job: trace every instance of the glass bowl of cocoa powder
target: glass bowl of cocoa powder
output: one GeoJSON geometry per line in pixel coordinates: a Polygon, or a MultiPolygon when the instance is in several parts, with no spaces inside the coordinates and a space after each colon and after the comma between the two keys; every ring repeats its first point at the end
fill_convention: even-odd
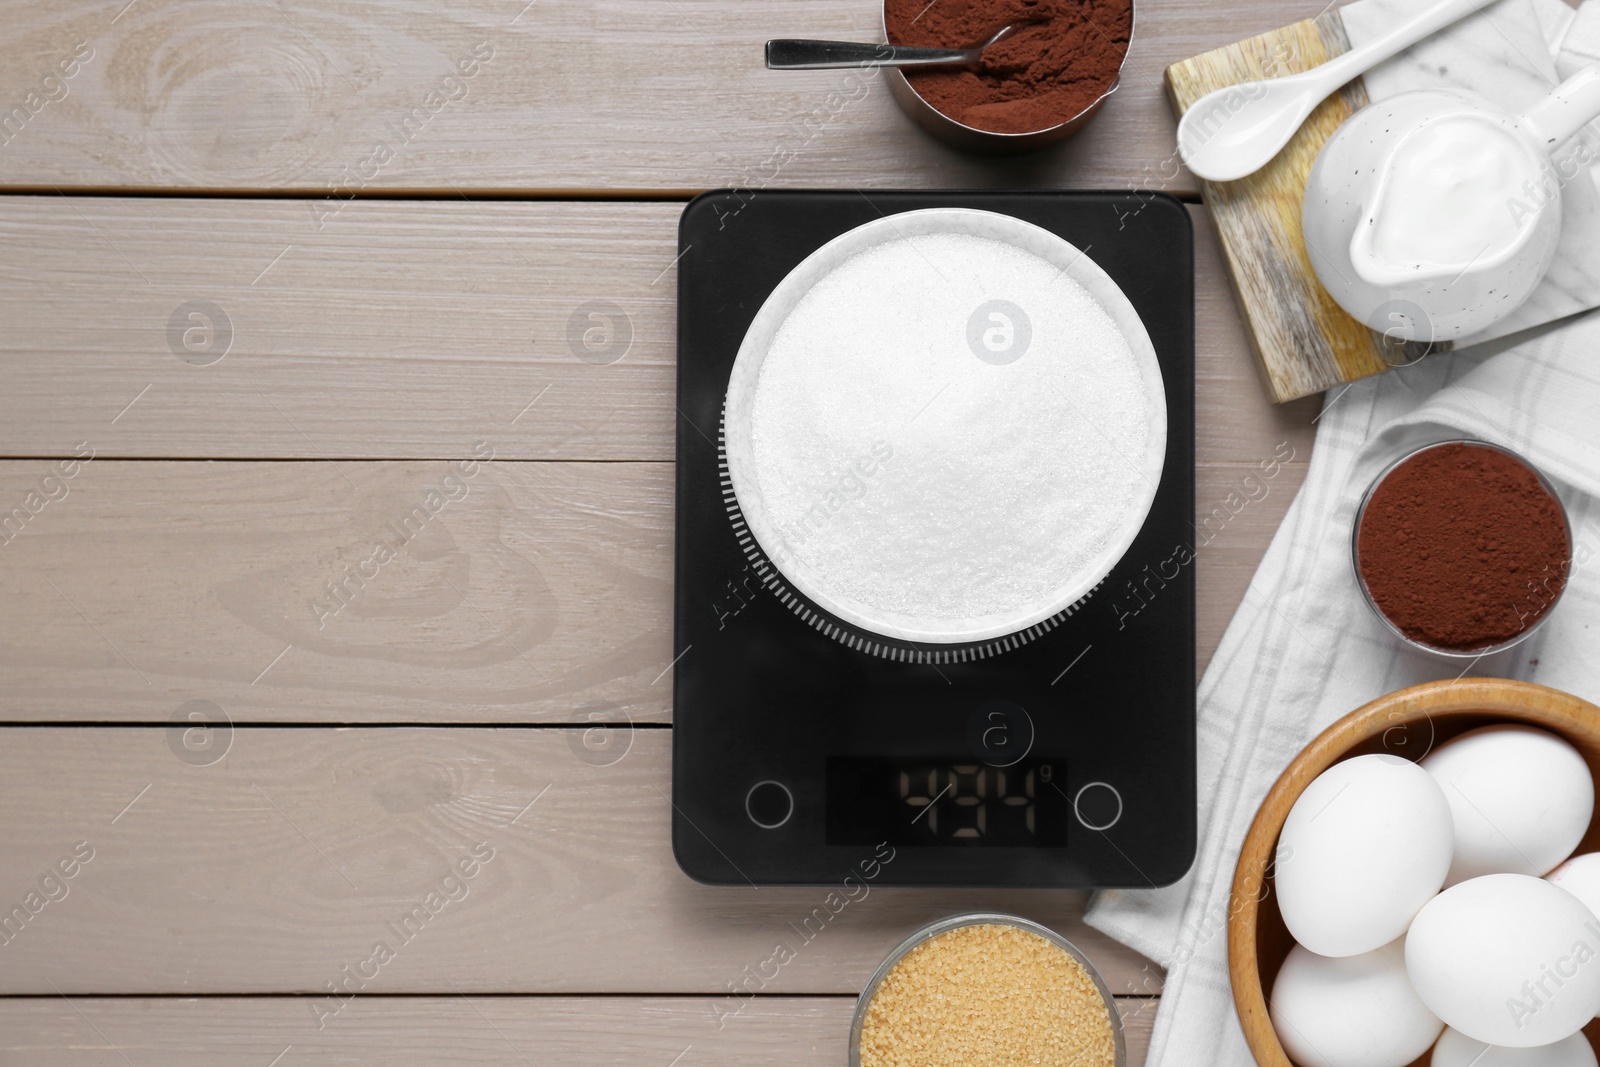
{"type": "Polygon", "coordinates": [[[1033,151],[1064,139],[1086,124],[1117,86],[1135,28],[1132,0],[884,0],[885,40],[896,45],[969,48],[1008,25],[1019,26],[1011,35],[987,49],[977,67],[904,71],[887,67],[884,74],[895,100],[922,129],[957,147],[984,153],[1009,154],[1033,151]]]}
{"type": "Polygon", "coordinates": [[[1568,515],[1552,484],[1529,461],[1509,450],[1482,440],[1457,439],[1431,443],[1402,456],[1378,475],[1359,502],[1352,533],[1352,555],[1357,582],[1369,606],[1390,631],[1411,647],[1442,656],[1475,658],[1509,649],[1529,636],[1549,617],[1565,589],[1571,566],[1573,538],[1568,515]]]}

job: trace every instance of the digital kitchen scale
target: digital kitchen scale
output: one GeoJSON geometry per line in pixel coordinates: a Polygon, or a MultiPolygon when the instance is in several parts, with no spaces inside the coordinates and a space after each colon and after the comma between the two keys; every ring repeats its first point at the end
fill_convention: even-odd
{"type": "Polygon", "coordinates": [[[691,202],[681,218],[679,252],[672,846],[681,869],[703,883],[735,885],[835,883],[871,863],[877,885],[1156,886],[1172,883],[1188,870],[1195,851],[1195,676],[1192,229],[1183,204],[1165,195],[1118,193],[913,193],[742,190],[707,193],[691,202]],[[1149,515],[1129,550],[1100,586],[1066,611],[1016,635],[966,646],[917,645],[851,629],[789,587],[753,544],[733,496],[720,444],[723,402],[739,345],[763,301],[796,265],[832,238],[881,216],[933,207],[968,207],[1007,214],[1055,233],[1085,252],[1118,284],[1143,321],[1161,365],[1167,412],[1166,464],[1149,515]]]}

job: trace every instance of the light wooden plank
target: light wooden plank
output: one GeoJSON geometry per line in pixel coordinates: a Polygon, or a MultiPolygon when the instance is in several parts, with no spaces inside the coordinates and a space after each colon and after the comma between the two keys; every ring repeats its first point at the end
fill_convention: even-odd
{"type": "Polygon", "coordinates": [[[95,459],[59,471],[52,461],[0,461],[0,604],[29,624],[0,627],[0,717],[16,720],[165,720],[188,700],[210,700],[235,721],[573,722],[595,713],[653,723],[670,720],[672,467],[665,464],[477,462],[150,462],[95,459]]]}
{"type": "MultiPolygon", "coordinates": [[[[389,722],[579,722],[594,715],[643,723],[670,722],[672,474],[671,465],[492,462],[461,469],[447,461],[324,463],[121,461],[96,458],[63,477],[54,461],[0,461],[0,600],[21,624],[0,628],[0,720],[164,722],[189,700],[207,700],[236,722],[389,722]]],[[[1303,452],[1269,476],[1273,456],[1202,467],[1197,495],[1198,665],[1203,669],[1306,469],[1303,452]]]]}
{"type": "Polygon", "coordinates": [[[567,731],[556,729],[237,729],[222,760],[203,767],[180,759],[166,728],[13,728],[4,731],[0,771],[0,853],[7,858],[1,910],[27,905],[26,894],[65,858],[94,853],[0,948],[0,994],[326,993],[350,965],[366,974],[364,993],[693,993],[724,999],[787,938],[794,952],[761,993],[856,993],[884,954],[917,925],[945,915],[978,909],[1014,912],[1053,926],[1084,948],[1116,992],[1159,993],[1154,966],[1081,923],[1084,893],[1055,890],[870,890],[805,939],[794,928],[827,900],[827,888],[708,888],[678,872],[669,845],[669,730],[633,729],[622,757],[603,767],[577,757],[567,731]],[[420,904],[436,913],[403,939],[390,926],[420,904]],[[469,877],[446,883],[460,857],[489,856],[469,877]],[[457,897],[434,908],[427,899],[436,890],[457,897]],[[380,940],[393,955],[372,964],[380,940]]]}
{"type": "MultiPolygon", "coordinates": [[[[0,1000],[0,1057],[43,1067],[119,1062],[118,1051],[135,1063],[158,1063],[172,1067],[261,1067],[281,1052],[283,1067],[361,1063],[425,1067],[558,1067],[569,1064],[579,1067],[747,1067],[752,1063],[783,1063],[792,1067],[835,1067],[844,1057],[855,1000],[847,997],[759,997],[721,1025],[705,1000],[690,998],[372,997],[355,999],[341,1015],[318,1030],[305,1000],[282,998],[141,999],[55,998],[0,1000]]],[[[1155,1012],[1155,999],[1119,999],[1130,1067],[1143,1065],[1155,1012]]]]}
{"type": "Polygon", "coordinates": [[[1306,464],[1299,461],[1283,465],[1276,474],[1268,476],[1255,464],[1204,469],[1197,490],[1196,560],[1197,604],[1197,676],[1203,675],[1237,607],[1241,603],[1264,554],[1306,475],[1306,464]]]}
{"type": "Polygon", "coordinates": [[[673,430],[676,204],[354,203],[318,230],[306,201],[8,198],[0,200],[1,354],[8,385],[0,394],[0,455],[67,455],[82,440],[103,456],[464,458],[485,442],[502,458],[670,459],[673,430]],[[580,309],[595,299],[610,301],[632,324],[631,343],[620,360],[604,366],[577,358],[566,334],[576,315],[578,337],[591,325],[580,309]],[[191,311],[228,326],[211,332],[191,311]],[[194,310],[191,301],[207,301],[222,313],[194,310]]]}
{"type": "MultiPolygon", "coordinates": [[[[0,395],[0,456],[67,456],[84,440],[102,457],[302,458],[440,458],[468,456],[484,441],[503,459],[671,459],[675,422],[673,373],[678,204],[355,202],[317,232],[305,201],[0,198],[0,357],[8,371],[0,395]],[[193,299],[220,306],[232,324],[232,347],[219,361],[198,367],[175,356],[167,327],[175,311],[193,299]],[[632,331],[631,345],[619,362],[597,366],[575,356],[566,334],[574,315],[595,299],[620,307],[632,331]]],[[[1205,210],[1195,207],[1198,462],[1257,460],[1292,433],[1308,454],[1314,398],[1275,411],[1259,386],[1205,210]]],[[[189,341],[203,347],[208,337],[198,326],[189,341]]]]}
{"type": "Polygon", "coordinates": [[[1247,33],[1317,14],[1322,0],[1254,0],[1232,5],[1223,19],[1208,0],[1155,0],[1139,7],[1134,42],[1120,88],[1094,122],[1060,151],[1015,161],[959,154],[925,137],[897,110],[880,79],[852,71],[772,72],[762,68],[762,43],[771,36],[878,40],[881,13],[873,3],[833,0],[797,5],[771,0],[595,0],[581,4],[488,0],[442,7],[413,0],[361,0],[332,9],[306,0],[108,3],[86,6],[35,1],[11,4],[0,52],[0,107],[23,109],[0,153],[0,183],[30,188],[83,187],[335,190],[696,190],[727,185],[926,187],[1164,185],[1193,192],[1193,181],[1173,163],[1173,123],[1160,94],[1163,67],[1247,33]],[[48,80],[81,44],[90,56],[65,80],[48,80]],[[475,73],[459,78],[463,60],[475,73]]]}

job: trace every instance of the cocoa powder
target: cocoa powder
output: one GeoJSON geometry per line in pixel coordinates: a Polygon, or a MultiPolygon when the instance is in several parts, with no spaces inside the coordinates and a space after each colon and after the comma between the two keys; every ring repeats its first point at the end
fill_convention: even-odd
{"type": "Polygon", "coordinates": [[[1358,526],[1357,567],[1374,603],[1402,633],[1426,645],[1456,651],[1481,650],[1515,638],[1547,613],[1565,585],[1572,553],[1563,508],[1527,464],[1495,448],[1471,443],[1448,443],[1421,451],[1394,468],[1373,491],[1358,526]]]}
{"type": "Polygon", "coordinates": [[[906,72],[910,84],[932,107],[966,125],[991,132],[1024,133],[1050,128],[1076,116],[1112,87],[1118,75],[1132,32],[1132,0],[932,0],[885,0],[885,22],[889,41],[898,45],[965,48],[976,45],[1007,24],[1037,19],[1043,22],[1025,27],[986,51],[978,68],[906,72]]]}

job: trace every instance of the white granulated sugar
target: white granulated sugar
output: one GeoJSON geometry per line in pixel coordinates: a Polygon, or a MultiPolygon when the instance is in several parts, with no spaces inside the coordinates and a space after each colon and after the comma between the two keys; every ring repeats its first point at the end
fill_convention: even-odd
{"type": "Polygon", "coordinates": [[[877,611],[938,624],[1009,615],[1049,602],[1091,565],[1144,500],[1143,467],[1150,433],[1145,386],[1135,357],[1113,320],[1085,289],[1045,259],[1001,241],[959,234],[934,234],[893,239],[848,259],[816,284],[779,328],[759,372],[752,409],[753,469],[769,518],[787,543],[776,548],[805,564],[833,596],[877,611]],[[980,359],[969,344],[969,317],[991,299],[1021,307],[1032,328],[1023,356],[1002,365],[980,359]]]}

